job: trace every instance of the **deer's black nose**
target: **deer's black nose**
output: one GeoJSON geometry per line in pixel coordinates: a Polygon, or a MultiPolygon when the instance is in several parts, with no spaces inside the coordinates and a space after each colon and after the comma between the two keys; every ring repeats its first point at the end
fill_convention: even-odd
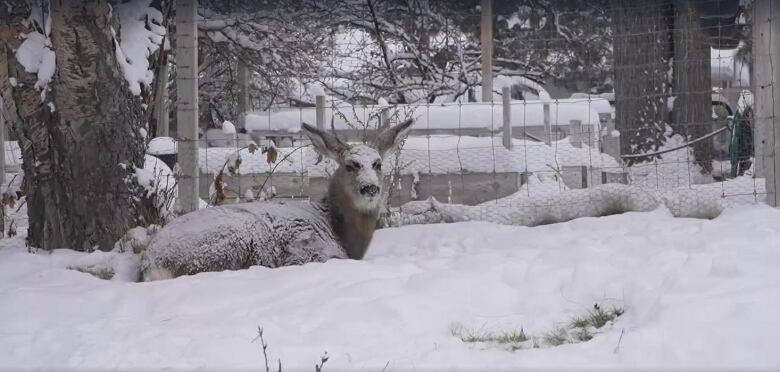
{"type": "Polygon", "coordinates": [[[363,186],[360,188],[360,192],[362,195],[371,197],[376,196],[379,192],[379,187],[375,185],[371,184],[373,185],[367,185],[363,186]]]}

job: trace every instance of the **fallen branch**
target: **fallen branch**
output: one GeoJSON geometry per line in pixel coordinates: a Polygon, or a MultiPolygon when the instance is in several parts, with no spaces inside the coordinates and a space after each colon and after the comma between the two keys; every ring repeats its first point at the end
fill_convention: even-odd
{"type": "Polygon", "coordinates": [[[694,144],[710,138],[726,130],[731,129],[727,126],[723,127],[697,139],[688,142],[672,148],[654,152],[653,153],[635,154],[621,155],[621,158],[626,159],[634,159],[638,158],[651,157],[675,151],[688,147],[694,144]]]}

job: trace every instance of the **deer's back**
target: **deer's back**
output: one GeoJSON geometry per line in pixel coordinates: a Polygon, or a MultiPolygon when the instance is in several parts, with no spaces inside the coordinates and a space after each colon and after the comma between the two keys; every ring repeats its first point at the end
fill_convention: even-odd
{"type": "Polygon", "coordinates": [[[326,206],[317,202],[298,201],[294,202],[259,202],[235,204],[203,209],[177,218],[158,232],[150,243],[142,258],[142,270],[147,281],[151,271],[164,270],[172,277],[207,271],[238,270],[255,265],[274,267],[324,261],[328,259],[347,257],[338,243],[328,222],[326,206]]]}

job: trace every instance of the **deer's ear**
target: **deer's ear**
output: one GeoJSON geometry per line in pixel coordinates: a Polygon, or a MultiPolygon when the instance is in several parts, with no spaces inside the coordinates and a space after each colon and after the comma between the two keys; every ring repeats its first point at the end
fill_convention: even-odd
{"type": "Polygon", "coordinates": [[[413,119],[407,119],[407,120],[393,127],[388,128],[379,134],[376,139],[374,144],[381,157],[385,157],[385,155],[397,149],[400,143],[406,136],[409,132],[413,123],[413,119]]]}
{"type": "Polygon", "coordinates": [[[333,134],[320,130],[306,123],[302,123],[302,130],[311,142],[317,152],[322,155],[338,161],[340,158],[343,151],[347,149],[347,145],[333,134]]]}

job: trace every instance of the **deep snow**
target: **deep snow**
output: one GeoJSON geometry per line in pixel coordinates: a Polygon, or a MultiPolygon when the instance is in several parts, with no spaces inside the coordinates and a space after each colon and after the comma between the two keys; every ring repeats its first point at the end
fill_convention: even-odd
{"type": "Polygon", "coordinates": [[[0,241],[0,366],[5,369],[264,369],[258,343],[252,343],[258,325],[264,327],[272,366],[279,357],[285,370],[311,370],[325,350],[330,355],[325,371],[359,370],[386,371],[422,370],[552,368],[585,369],[777,369],[780,365],[777,311],[780,307],[780,211],[762,206],[730,208],[714,220],[674,219],[667,210],[574,220],[567,223],[528,228],[477,222],[403,227],[378,231],[364,261],[338,260],[277,269],[257,267],[242,271],[210,273],[151,283],[108,281],[65,268],[97,256],[69,251],[27,253],[20,237],[0,241]],[[450,334],[452,324],[497,331],[522,327],[529,335],[539,335],[594,306],[624,305],[626,313],[592,340],[584,343],[511,352],[494,345],[466,344],[450,334]]]}

